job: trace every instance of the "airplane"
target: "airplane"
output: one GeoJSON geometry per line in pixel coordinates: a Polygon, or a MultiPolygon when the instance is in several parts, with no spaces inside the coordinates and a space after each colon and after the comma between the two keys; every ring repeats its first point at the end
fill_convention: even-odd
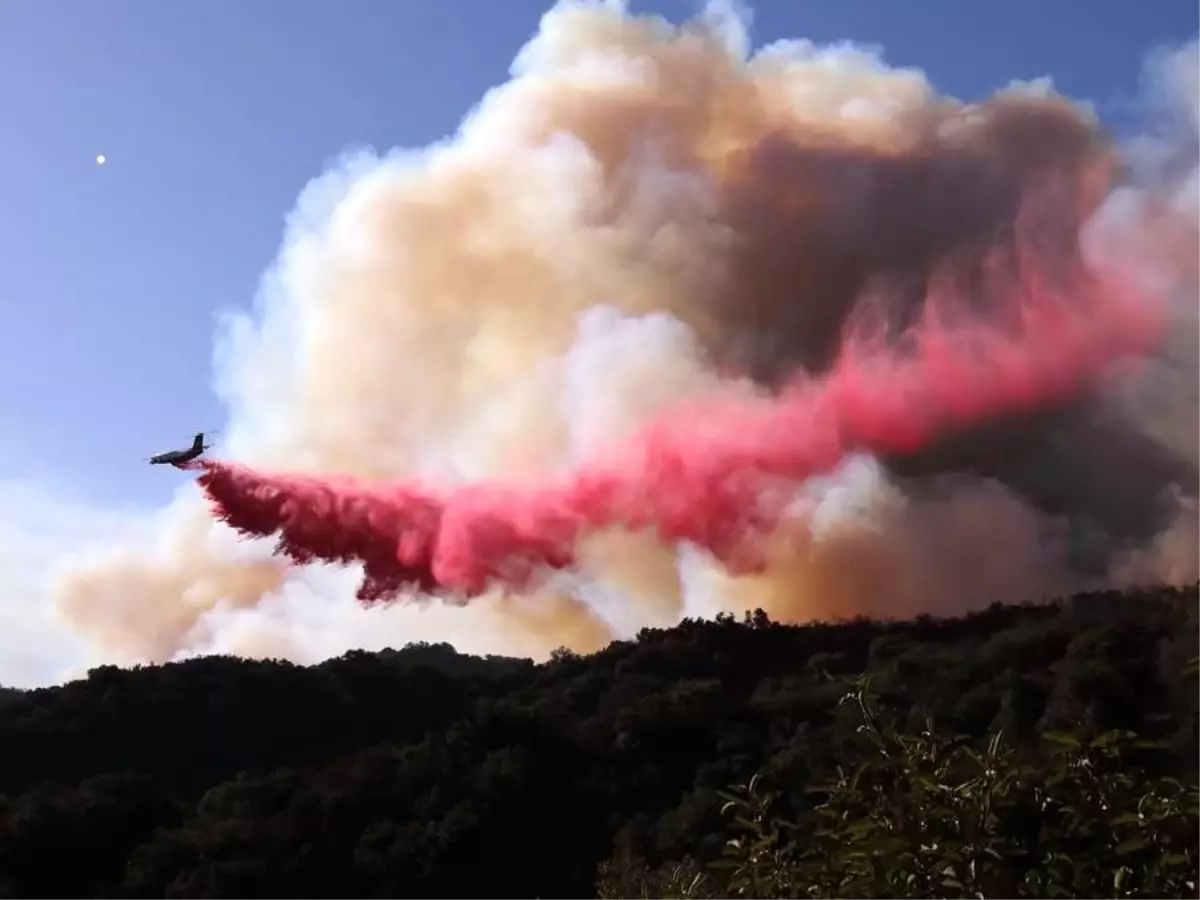
{"type": "Polygon", "coordinates": [[[181,469],[187,468],[187,464],[198,458],[213,445],[203,443],[206,432],[198,432],[195,436],[191,446],[185,449],[178,449],[158,454],[148,458],[147,462],[152,465],[168,464],[181,469]]]}

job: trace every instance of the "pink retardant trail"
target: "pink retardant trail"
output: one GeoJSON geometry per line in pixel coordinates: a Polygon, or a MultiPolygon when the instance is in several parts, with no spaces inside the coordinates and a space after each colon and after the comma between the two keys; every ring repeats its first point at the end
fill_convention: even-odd
{"type": "Polygon", "coordinates": [[[358,597],[365,603],[391,598],[403,589],[476,595],[495,583],[519,588],[543,570],[570,567],[577,540],[591,530],[612,526],[655,529],[666,542],[691,542],[706,548],[733,571],[752,572],[765,564],[763,541],[781,517],[794,484],[833,468],[851,451],[891,455],[917,451],[945,432],[1071,399],[1117,359],[1150,353],[1164,328],[1164,309],[1119,279],[1099,280],[1080,270],[1064,275],[1022,261],[987,320],[952,321],[958,307],[947,287],[932,290],[920,323],[891,347],[871,336],[848,339],[834,367],[820,378],[799,378],[771,400],[713,397],[671,407],[630,440],[612,447],[569,474],[544,483],[484,482],[443,491],[408,483],[386,484],[263,473],[229,463],[202,461],[199,480],[220,518],[247,536],[277,536],[277,551],[297,561],[363,562],[366,574],[358,597]]]}

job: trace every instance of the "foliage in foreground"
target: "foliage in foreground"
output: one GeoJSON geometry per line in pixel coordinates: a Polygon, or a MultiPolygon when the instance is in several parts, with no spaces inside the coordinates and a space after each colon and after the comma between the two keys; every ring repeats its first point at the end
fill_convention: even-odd
{"type": "Polygon", "coordinates": [[[693,858],[651,869],[627,853],[601,865],[598,892],[602,898],[659,897],[835,898],[840,897],[1196,897],[1200,854],[1200,794],[1196,782],[1148,775],[1137,759],[1163,750],[1162,742],[1141,740],[1130,730],[1110,730],[1085,739],[1065,731],[1045,732],[1040,754],[1024,759],[996,729],[977,752],[965,737],[940,735],[929,720],[917,734],[902,733],[869,690],[870,677],[861,677],[842,698],[856,725],[864,757],[828,784],[809,788],[819,799],[802,825],[773,815],[780,793],[765,789],[759,774],[724,795],[729,835],[721,858],[704,867],[693,858]]]}

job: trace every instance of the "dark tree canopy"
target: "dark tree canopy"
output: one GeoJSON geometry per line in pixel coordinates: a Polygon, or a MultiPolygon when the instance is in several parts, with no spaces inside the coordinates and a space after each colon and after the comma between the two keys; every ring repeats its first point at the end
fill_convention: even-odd
{"type": "Polygon", "coordinates": [[[0,692],[0,895],[28,897],[467,896],[595,896],[604,861],[635,857],[648,872],[685,859],[702,868],[728,851],[720,791],[759,775],[777,787],[776,807],[797,822],[815,813],[811,787],[828,781],[859,752],[861,735],[839,710],[852,679],[870,672],[874,700],[899,730],[919,733],[926,722],[980,744],[998,729],[1026,765],[1050,765],[1039,747],[1045,731],[1086,737],[1125,729],[1146,739],[1128,762],[1146,777],[1196,780],[1198,711],[1195,679],[1181,675],[1197,652],[1197,588],[1085,595],[1048,605],[998,606],[962,618],[777,625],[758,612],[643,632],[589,656],[557,652],[549,663],[458,654],[450,646],[421,644],[374,654],[356,651],[314,667],[217,657],[131,670],[102,667],[61,688],[0,692]]]}

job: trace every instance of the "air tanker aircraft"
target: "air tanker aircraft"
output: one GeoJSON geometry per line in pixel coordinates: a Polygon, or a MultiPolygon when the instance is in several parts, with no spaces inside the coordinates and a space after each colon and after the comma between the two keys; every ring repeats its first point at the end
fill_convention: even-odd
{"type": "Polygon", "coordinates": [[[147,461],[152,465],[159,465],[168,464],[181,469],[187,468],[187,464],[200,457],[212,445],[204,443],[205,432],[198,432],[195,436],[192,444],[189,448],[172,450],[152,456],[147,461]]]}

